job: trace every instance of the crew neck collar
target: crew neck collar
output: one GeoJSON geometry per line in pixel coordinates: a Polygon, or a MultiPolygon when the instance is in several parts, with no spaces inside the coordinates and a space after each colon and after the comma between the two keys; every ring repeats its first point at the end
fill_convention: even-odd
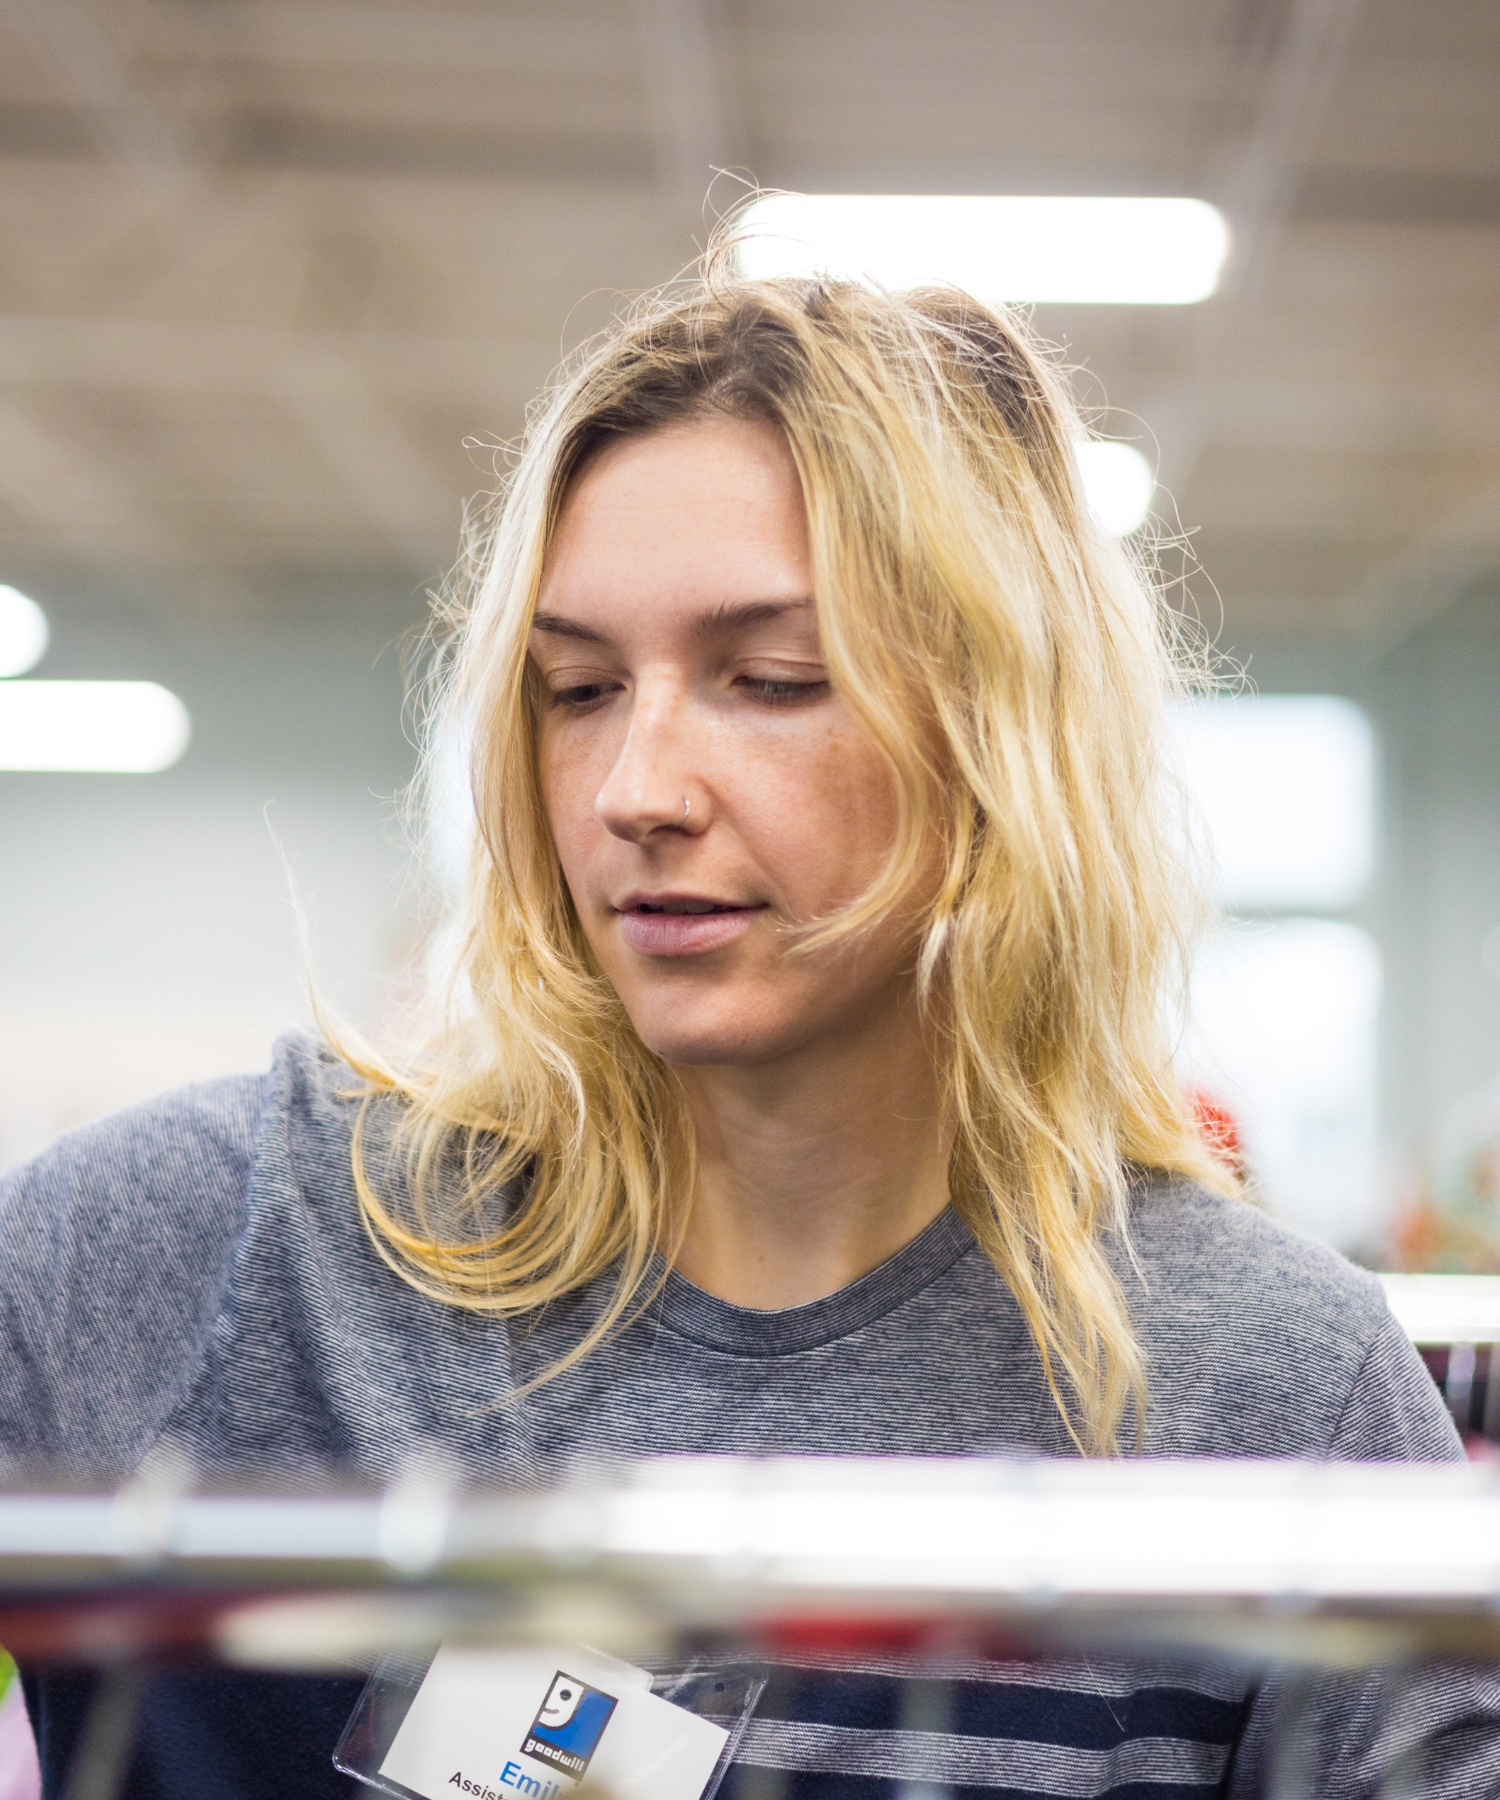
{"type": "Polygon", "coordinates": [[[744,1308],[710,1295],[674,1270],[668,1273],[658,1301],[660,1322],[676,1333],[711,1349],[747,1356],[778,1356],[809,1350],[841,1338],[882,1317],[925,1288],[975,1246],[973,1236],[950,1206],[916,1237],[885,1262],[839,1291],[804,1305],[774,1310],[744,1308]]]}

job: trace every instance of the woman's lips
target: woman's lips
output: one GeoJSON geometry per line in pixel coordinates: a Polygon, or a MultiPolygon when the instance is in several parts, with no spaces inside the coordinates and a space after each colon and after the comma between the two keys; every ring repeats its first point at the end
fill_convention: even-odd
{"type": "Polygon", "coordinates": [[[676,956],[699,954],[722,947],[742,937],[761,908],[743,907],[710,912],[685,912],[621,910],[617,915],[623,940],[632,949],[643,955],[676,956]]]}

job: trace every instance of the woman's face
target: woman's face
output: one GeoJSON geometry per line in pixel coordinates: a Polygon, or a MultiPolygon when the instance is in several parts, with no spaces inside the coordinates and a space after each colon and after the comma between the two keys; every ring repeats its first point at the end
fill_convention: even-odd
{"type": "Polygon", "coordinates": [[[542,692],[539,751],[543,797],[566,880],[587,938],[647,1046],[680,1064],[756,1065],[868,1027],[899,1006],[910,955],[910,930],[885,924],[850,946],[790,957],[784,927],[823,917],[867,887],[892,843],[896,813],[894,782],[872,741],[828,680],[815,617],[806,515],[795,466],[781,432],[766,423],[717,418],[610,445],[584,468],[565,503],[545,570],[530,646],[542,692]]]}

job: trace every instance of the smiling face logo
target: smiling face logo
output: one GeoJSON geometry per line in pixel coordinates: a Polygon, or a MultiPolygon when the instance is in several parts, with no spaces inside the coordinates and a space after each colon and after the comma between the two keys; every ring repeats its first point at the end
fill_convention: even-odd
{"type": "Polygon", "coordinates": [[[616,1706],[616,1699],[562,1671],[556,1673],[520,1749],[523,1753],[577,1780],[582,1777],[616,1706]]]}
{"type": "Polygon", "coordinates": [[[572,1720],[587,1689],[584,1684],[560,1672],[555,1677],[534,1723],[555,1731],[566,1725],[572,1720]]]}

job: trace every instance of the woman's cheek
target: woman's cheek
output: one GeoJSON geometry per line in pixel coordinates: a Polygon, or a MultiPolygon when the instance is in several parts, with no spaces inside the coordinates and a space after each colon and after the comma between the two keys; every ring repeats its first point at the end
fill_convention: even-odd
{"type": "Polygon", "coordinates": [[[565,877],[577,901],[584,897],[579,893],[589,840],[601,830],[594,812],[593,799],[598,783],[591,783],[587,761],[575,752],[570,753],[555,744],[544,747],[539,762],[539,783],[543,806],[565,877]]]}
{"type": "Polygon", "coordinates": [[[883,761],[862,734],[824,732],[799,747],[796,755],[778,763],[774,779],[760,781],[752,804],[766,864],[775,869],[798,917],[815,917],[855,898],[877,873],[894,840],[897,808],[894,783],[883,761]]]}

